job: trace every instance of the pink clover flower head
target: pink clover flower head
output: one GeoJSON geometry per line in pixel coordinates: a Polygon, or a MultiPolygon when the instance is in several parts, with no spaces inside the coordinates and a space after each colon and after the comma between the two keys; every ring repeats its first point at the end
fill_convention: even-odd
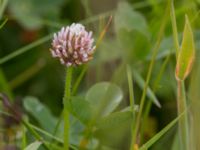
{"type": "Polygon", "coordinates": [[[94,41],[93,36],[92,38],[92,33],[91,31],[89,32],[86,31],[84,26],[80,24],[76,23],[78,24],[73,23],[71,26],[64,27],[57,33],[55,33],[52,42],[52,48],[50,49],[52,56],[59,59],[61,63],[62,64],[68,67],[71,66],[77,66],[86,63],[93,58],[93,54],[95,50],[96,47],[93,45],[94,41]]]}

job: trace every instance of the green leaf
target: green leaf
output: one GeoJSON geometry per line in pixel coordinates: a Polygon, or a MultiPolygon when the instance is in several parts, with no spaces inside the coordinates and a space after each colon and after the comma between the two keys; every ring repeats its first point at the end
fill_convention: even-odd
{"type": "Polygon", "coordinates": [[[55,125],[56,127],[56,119],[51,113],[49,109],[36,98],[34,97],[29,96],[25,97],[23,101],[24,101],[24,106],[26,110],[27,111],[36,119],[45,130],[52,133],[54,130],[55,125]]]}
{"type": "Polygon", "coordinates": [[[114,128],[119,126],[123,124],[127,121],[130,121],[132,117],[132,112],[130,111],[124,111],[122,112],[116,112],[109,115],[105,117],[104,117],[97,122],[96,125],[97,129],[103,129],[114,128]]]}
{"type": "Polygon", "coordinates": [[[105,116],[109,114],[116,109],[116,108],[120,103],[123,97],[123,95],[122,91],[117,85],[107,82],[101,82],[92,86],[88,91],[86,95],[86,100],[90,103],[92,108],[95,110],[102,112],[102,115],[105,116]]]}
{"type": "Polygon", "coordinates": [[[128,62],[132,63],[132,62],[144,60],[146,58],[150,51],[150,44],[149,40],[145,35],[140,32],[132,30],[133,31],[129,31],[123,28],[118,31],[117,36],[118,39],[120,44],[120,48],[123,49],[122,56],[126,57],[124,59],[128,60],[128,62]]]}
{"type": "Polygon", "coordinates": [[[37,0],[13,0],[15,1],[10,1],[9,5],[10,11],[15,18],[17,19],[20,24],[29,29],[35,29],[39,28],[43,25],[45,18],[46,20],[50,19],[49,20],[58,18],[59,14],[59,9],[62,7],[59,7],[63,4],[64,0],[41,0],[43,1],[37,0]]]}
{"type": "Polygon", "coordinates": [[[126,2],[122,2],[120,3],[119,3],[117,11],[115,17],[115,26],[117,30],[122,29],[122,28],[128,30],[128,31],[135,30],[139,31],[145,35],[147,35],[148,34],[147,29],[147,24],[145,18],[139,13],[133,10],[131,6],[127,3],[126,2]]]}
{"type": "Polygon", "coordinates": [[[42,143],[38,141],[36,141],[32,143],[25,148],[25,150],[38,150],[38,149],[42,143]]]}
{"type": "Polygon", "coordinates": [[[125,59],[128,59],[128,61],[132,61],[144,59],[147,55],[149,53],[150,47],[149,34],[147,24],[145,19],[141,14],[136,11],[134,11],[130,5],[128,3],[122,2],[121,4],[120,2],[116,13],[114,22],[115,24],[115,28],[119,42],[121,45],[121,49],[123,49],[123,54],[125,54],[125,59]]]}
{"type": "Polygon", "coordinates": [[[187,16],[186,15],[185,25],[184,29],[183,36],[182,44],[180,50],[178,54],[178,58],[176,68],[176,78],[179,80],[185,80],[186,78],[189,74],[192,68],[193,63],[195,56],[195,46],[194,41],[193,34],[189,20],[187,16]]]}
{"type": "Polygon", "coordinates": [[[86,124],[91,120],[92,116],[92,107],[91,107],[89,102],[85,100],[81,97],[72,97],[70,101],[68,101],[68,105],[67,106],[71,114],[74,116],[80,121],[85,124],[86,124]]]}
{"type": "Polygon", "coordinates": [[[109,62],[113,61],[117,59],[120,59],[123,53],[122,52],[119,47],[120,47],[119,41],[118,43],[116,40],[117,39],[113,39],[107,38],[105,37],[103,41],[101,43],[98,48],[100,50],[96,51],[98,53],[98,57],[96,57],[96,62],[98,63],[102,63],[109,62]],[[113,46],[110,46],[111,45],[113,46]]]}
{"type": "Polygon", "coordinates": [[[103,118],[99,120],[96,124],[96,131],[94,132],[94,136],[99,139],[102,144],[108,146],[112,147],[112,148],[116,147],[120,149],[128,149],[129,141],[127,140],[130,136],[131,128],[131,124],[133,117],[132,112],[130,111],[126,111],[122,112],[117,112],[103,118]],[[127,146],[126,147],[122,147],[123,144],[127,146]]]}

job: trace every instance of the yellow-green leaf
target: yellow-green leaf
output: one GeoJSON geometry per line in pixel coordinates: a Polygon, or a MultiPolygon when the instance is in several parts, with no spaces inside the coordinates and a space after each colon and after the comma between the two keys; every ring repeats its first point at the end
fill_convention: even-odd
{"type": "Polygon", "coordinates": [[[185,79],[189,74],[192,68],[193,60],[194,62],[195,52],[195,47],[193,35],[189,20],[187,16],[186,17],[185,25],[184,29],[182,43],[180,50],[178,54],[178,58],[176,68],[176,78],[179,80],[185,80],[185,79]]]}

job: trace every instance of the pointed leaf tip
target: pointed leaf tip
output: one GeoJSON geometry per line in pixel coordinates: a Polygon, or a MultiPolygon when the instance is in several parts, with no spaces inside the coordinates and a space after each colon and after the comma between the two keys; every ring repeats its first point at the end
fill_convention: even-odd
{"type": "Polygon", "coordinates": [[[176,76],[177,80],[185,80],[186,78],[189,74],[192,68],[193,62],[194,62],[195,52],[195,47],[193,34],[189,19],[188,18],[186,14],[185,19],[185,25],[183,35],[182,44],[179,52],[178,55],[177,63],[176,68],[176,76]]]}

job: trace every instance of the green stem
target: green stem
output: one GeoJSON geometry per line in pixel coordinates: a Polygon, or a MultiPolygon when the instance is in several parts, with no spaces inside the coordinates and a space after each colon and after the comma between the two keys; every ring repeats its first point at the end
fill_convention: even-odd
{"type": "Polygon", "coordinates": [[[70,123],[69,116],[69,112],[67,108],[68,103],[70,99],[71,93],[71,87],[72,71],[72,67],[68,67],[66,73],[65,89],[64,98],[63,97],[64,113],[64,150],[69,150],[69,133],[70,123]]]}
{"type": "MultiPolygon", "coordinates": [[[[179,120],[179,137],[181,145],[181,149],[184,150],[189,150],[189,140],[188,138],[189,134],[188,117],[186,112],[183,117],[179,120]]],[[[177,99],[178,115],[179,115],[186,110],[187,110],[186,95],[185,90],[185,86],[184,81],[177,80],[178,87],[177,92],[178,92],[177,99]]],[[[178,36],[176,20],[175,12],[174,7],[174,2],[175,1],[171,0],[171,17],[173,33],[174,42],[176,50],[176,58],[177,58],[179,50],[179,45],[178,36]]]]}
{"type": "Polygon", "coordinates": [[[168,17],[169,5],[168,3],[167,9],[166,7],[165,13],[161,26],[160,30],[158,34],[158,39],[153,50],[152,58],[150,63],[147,75],[145,84],[144,88],[140,102],[140,106],[138,114],[136,118],[136,121],[134,134],[133,139],[136,145],[137,143],[137,136],[139,132],[140,124],[141,119],[146,97],[147,89],[151,76],[151,75],[155,61],[157,55],[161,42],[162,38],[164,34],[164,30],[167,22],[168,17]]]}
{"type": "Polygon", "coordinates": [[[25,149],[27,145],[26,131],[26,129],[23,125],[22,129],[22,133],[23,137],[22,135],[22,141],[21,145],[23,146],[21,146],[23,150],[24,149],[25,149]]]}
{"type": "Polygon", "coordinates": [[[174,44],[176,49],[176,57],[177,57],[179,49],[178,33],[177,28],[176,18],[175,13],[174,6],[174,2],[175,1],[171,0],[171,3],[170,12],[172,25],[173,35],[174,44]]]}
{"type": "Polygon", "coordinates": [[[134,146],[134,139],[133,141],[134,133],[135,122],[134,117],[135,119],[134,105],[135,105],[134,102],[135,101],[134,98],[133,82],[132,76],[131,69],[129,65],[127,65],[127,76],[128,80],[129,92],[130,106],[133,117],[131,128],[131,135],[132,133],[131,141],[130,150],[133,150],[134,146]]]}
{"type": "MultiPolygon", "coordinates": [[[[189,134],[188,121],[188,117],[186,112],[183,117],[179,120],[179,136],[181,145],[181,149],[184,150],[189,150],[189,138],[188,140],[189,134]]],[[[177,83],[178,84],[177,103],[178,111],[178,115],[182,114],[185,110],[187,110],[186,94],[185,90],[185,86],[184,81],[178,80],[177,83]]]]}
{"type": "Polygon", "coordinates": [[[80,74],[74,84],[72,90],[72,95],[74,95],[76,93],[81,81],[83,78],[88,68],[88,67],[89,66],[85,65],[82,70],[80,74]]]}
{"type": "Polygon", "coordinates": [[[22,122],[23,124],[31,133],[37,140],[42,142],[44,146],[44,147],[46,150],[50,150],[48,146],[48,145],[38,133],[32,128],[28,122],[22,119],[22,122]]]}

